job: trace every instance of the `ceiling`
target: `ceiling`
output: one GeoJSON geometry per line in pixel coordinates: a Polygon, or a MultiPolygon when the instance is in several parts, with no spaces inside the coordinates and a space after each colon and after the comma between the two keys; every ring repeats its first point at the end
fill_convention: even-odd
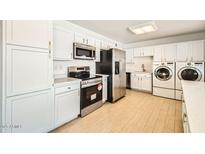
{"type": "Polygon", "coordinates": [[[205,20],[156,20],[155,22],[158,28],[158,30],[154,32],[138,35],[136,35],[129,31],[128,28],[130,26],[134,26],[141,23],[146,22],[148,21],[144,20],[68,20],[71,22],[80,26],[98,33],[123,43],[132,43],[140,41],[144,41],[148,40],[161,38],[166,37],[174,36],[178,35],[205,31],[205,20]]]}

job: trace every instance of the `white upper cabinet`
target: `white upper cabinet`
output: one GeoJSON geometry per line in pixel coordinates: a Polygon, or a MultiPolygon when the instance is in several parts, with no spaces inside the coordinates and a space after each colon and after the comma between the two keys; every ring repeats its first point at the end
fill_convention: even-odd
{"type": "Polygon", "coordinates": [[[85,38],[86,36],[82,34],[78,33],[75,33],[75,42],[79,43],[86,44],[86,39],[85,38]]]}
{"type": "Polygon", "coordinates": [[[52,61],[53,61],[50,54],[49,54],[48,50],[45,49],[35,48],[24,47],[11,45],[7,45],[6,69],[6,75],[7,89],[6,87],[7,92],[7,96],[11,96],[21,94],[47,89],[51,87],[53,82],[52,73],[52,61]]]}
{"type": "Polygon", "coordinates": [[[177,44],[177,48],[176,61],[185,61],[185,62],[189,60],[188,57],[190,57],[191,48],[191,44],[188,42],[182,42],[184,43],[179,43],[177,44]]]}
{"type": "Polygon", "coordinates": [[[88,45],[95,46],[95,38],[94,38],[90,36],[84,35],[86,34],[75,33],[75,42],[84,44],[88,45]]]}
{"type": "Polygon", "coordinates": [[[133,61],[133,53],[134,49],[132,48],[130,49],[125,49],[126,51],[126,63],[132,63],[133,61]]]}
{"type": "Polygon", "coordinates": [[[48,49],[49,47],[49,41],[51,41],[52,29],[52,22],[46,21],[29,21],[31,20],[24,21],[16,20],[18,21],[11,20],[13,21],[6,21],[6,43],[11,44],[26,46],[31,47],[43,48],[48,49]]]}
{"type": "Polygon", "coordinates": [[[153,56],[154,54],[154,47],[150,46],[151,47],[144,47],[143,50],[143,56],[153,56]]]}
{"type": "Polygon", "coordinates": [[[95,46],[95,38],[94,38],[90,36],[86,36],[86,44],[88,45],[95,46]]]}
{"type": "Polygon", "coordinates": [[[142,55],[141,53],[143,52],[143,48],[134,48],[134,49],[133,53],[134,51],[133,55],[134,57],[138,57],[142,55]]]}
{"type": "Polygon", "coordinates": [[[204,40],[198,40],[200,41],[195,41],[179,43],[177,45],[177,53],[176,57],[177,61],[204,61],[204,40]]]}
{"type": "Polygon", "coordinates": [[[134,57],[150,56],[153,56],[154,49],[151,45],[150,47],[146,47],[134,48],[134,57]]]}
{"type": "Polygon", "coordinates": [[[69,31],[66,29],[62,27],[58,26],[54,26],[53,37],[53,45],[54,59],[57,60],[72,60],[73,58],[73,50],[74,36],[74,32],[69,31]]]}
{"type": "Polygon", "coordinates": [[[102,40],[101,43],[101,49],[106,50],[110,49],[110,45],[109,42],[102,40]]]}
{"type": "Polygon", "coordinates": [[[171,62],[175,61],[176,49],[176,45],[174,44],[166,44],[168,45],[163,45],[155,46],[154,49],[154,61],[163,62],[171,62]]]}
{"type": "Polygon", "coordinates": [[[162,61],[163,54],[163,50],[164,50],[162,45],[158,46],[155,46],[154,49],[154,61],[162,61]]]}
{"type": "Polygon", "coordinates": [[[192,59],[191,57],[192,61],[204,61],[204,40],[199,40],[201,41],[193,41],[192,44],[192,59]]]}
{"type": "Polygon", "coordinates": [[[101,45],[101,41],[99,40],[95,40],[96,54],[96,61],[99,62],[100,62],[100,55],[101,45]]]}
{"type": "Polygon", "coordinates": [[[168,62],[172,62],[175,61],[176,53],[176,44],[167,44],[169,45],[164,45],[164,51],[163,55],[164,57],[163,56],[164,61],[168,62]]]}

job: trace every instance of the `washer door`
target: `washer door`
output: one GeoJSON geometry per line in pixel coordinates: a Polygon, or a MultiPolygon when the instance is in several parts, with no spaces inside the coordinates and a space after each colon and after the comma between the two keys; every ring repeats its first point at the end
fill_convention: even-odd
{"type": "Polygon", "coordinates": [[[202,77],[202,74],[200,70],[196,68],[192,67],[185,67],[181,69],[180,69],[178,73],[178,76],[180,80],[185,80],[196,81],[200,81],[202,77]]]}
{"type": "Polygon", "coordinates": [[[171,78],[173,74],[172,70],[168,67],[164,66],[161,66],[155,69],[155,73],[154,73],[156,78],[162,81],[167,81],[171,78]]]}

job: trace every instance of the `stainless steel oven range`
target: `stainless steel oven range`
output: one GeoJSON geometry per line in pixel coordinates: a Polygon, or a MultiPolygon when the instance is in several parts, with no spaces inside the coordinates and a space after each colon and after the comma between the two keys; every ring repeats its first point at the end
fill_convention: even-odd
{"type": "Polygon", "coordinates": [[[91,112],[97,109],[103,105],[102,100],[102,77],[100,76],[90,74],[90,68],[87,66],[78,67],[74,66],[75,67],[69,67],[68,70],[68,76],[71,77],[78,78],[82,80],[81,83],[81,96],[80,101],[81,117],[83,117],[90,113],[91,112]]]}

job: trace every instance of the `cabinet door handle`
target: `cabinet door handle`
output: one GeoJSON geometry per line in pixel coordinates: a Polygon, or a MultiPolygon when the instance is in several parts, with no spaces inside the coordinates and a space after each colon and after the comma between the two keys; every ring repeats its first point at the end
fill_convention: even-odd
{"type": "Polygon", "coordinates": [[[86,41],[88,45],[88,38],[86,41]]]}
{"type": "Polygon", "coordinates": [[[67,87],[67,89],[71,89],[71,87],[67,87]]]}
{"type": "Polygon", "coordinates": [[[51,58],[51,41],[49,41],[48,45],[49,43],[49,58],[51,58]]]}

